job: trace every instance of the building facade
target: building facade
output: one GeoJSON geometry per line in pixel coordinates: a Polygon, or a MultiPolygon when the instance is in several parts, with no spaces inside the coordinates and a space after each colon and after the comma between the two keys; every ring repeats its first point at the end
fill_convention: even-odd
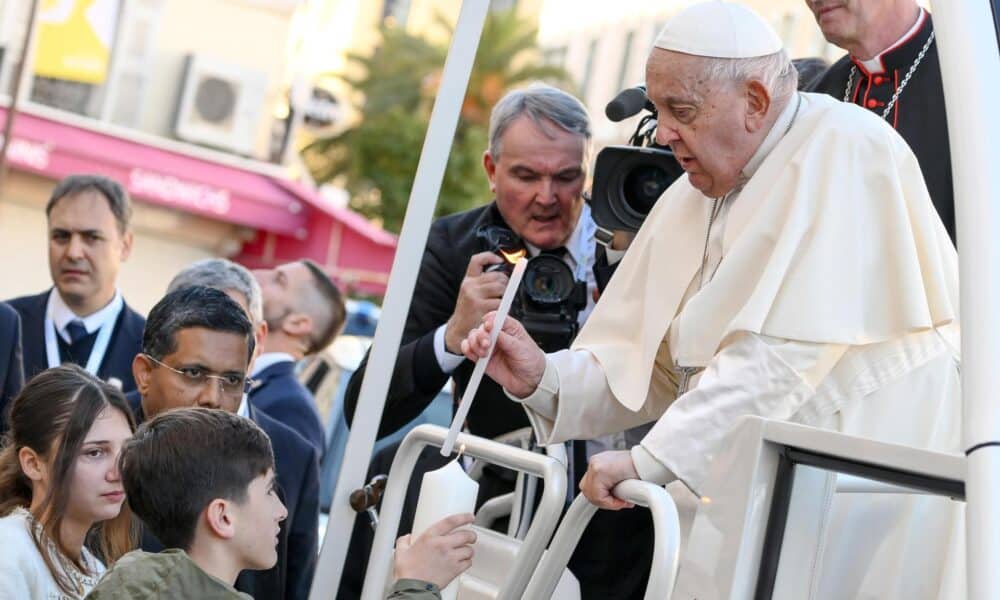
{"type": "MultiPolygon", "coordinates": [[[[578,93],[592,115],[597,148],[613,144],[624,144],[636,126],[636,118],[613,124],[604,115],[605,106],[621,90],[644,81],[644,65],[656,36],[668,18],[693,1],[687,0],[652,2],[645,0],[618,0],[614,2],[579,2],[572,0],[545,0],[540,19],[539,41],[547,62],[565,68],[573,76],[578,93]]],[[[844,52],[826,42],[804,0],[747,0],[742,3],[751,7],[767,19],[782,38],[793,57],[820,57],[832,62],[844,52]]]]}
{"type": "MultiPolygon", "coordinates": [[[[54,183],[68,173],[100,172],[121,181],[134,199],[134,253],[123,267],[120,286],[133,305],[144,311],[157,301],[176,272],[195,259],[222,255],[255,267],[306,257],[319,261],[349,292],[378,295],[384,291],[396,239],[300,180],[289,108],[293,84],[302,80],[295,57],[302,39],[296,26],[306,11],[335,0],[65,0],[41,3],[8,160],[11,170],[0,195],[0,253],[11,276],[0,282],[0,298],[37,291],[49,285],[44,207],[54,183]]],[[[30,2],[0,0],[0,89],[3,107],[9,103],[14,70],[23,46],[30,2]]]]}

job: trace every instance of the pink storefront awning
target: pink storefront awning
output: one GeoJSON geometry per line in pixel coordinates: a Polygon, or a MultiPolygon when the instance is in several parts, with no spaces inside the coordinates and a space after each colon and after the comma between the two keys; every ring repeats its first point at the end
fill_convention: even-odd
{"type": "MultiPolygon", "coordinates": [[[[373,225],[360,215],[332,203],[311,187],[276,176],[178,151],[105,132],[100,123],[75,124],[29,112],[18,113],[8,154],[10,167],[56,180],[71,174],[100,173],[121,182],[136,200],[258,230],[257,239],[245,248],[243,255],[250,257],[256,244],[268,245],[268,251],[257,254],[259,258],[293,260],[299,258],[311,258],[326,266],[333,275],[349,280],[359,274],[368,284],[361,287],[373,294],[384,290],[384,284],[376,283],[388,277],[396,244],[396,237],[373,225]]],[[[0,121],[6,120],[6,109],[0,107],[0,121]]]]}
{"type": "MultiPolygon", "coordinates": [[[[332,206],[311,188],[270,175],[143,143],[97,130],[100,124],[95,122],[93,128],[74,125],[27,112],[20,112],[17,116],[8,158],[12,167],[56,179],[77,173],[102,173],[124,184],[132,196],[143,201],[261,230],[300,237],[308,233],[309,205],[325,213],[374,240],[390,240],[394,244],[395,238],[349,210],[332,206]]],[[[6,109],[0,107],[0,119],[6,119],[6,109]]]]}

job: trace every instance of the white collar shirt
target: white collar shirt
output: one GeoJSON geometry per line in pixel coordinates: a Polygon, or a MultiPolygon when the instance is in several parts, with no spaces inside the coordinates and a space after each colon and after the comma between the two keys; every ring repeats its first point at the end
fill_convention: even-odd
{"type": "Polygon", "coordinates": [[[82,317],[73,312],[63,299],[57,289],[53,288],[49,294],[48,303],[48,312],[59,336],[67,343],[71,343],[71,338],[66,328],[72,321],[81,321],[88,334],[92,334],[106,324],[112,327],[124,306],[124,301],[120,291],[116,290],[115,295],[109,303],[94,313],[82,317]]]}

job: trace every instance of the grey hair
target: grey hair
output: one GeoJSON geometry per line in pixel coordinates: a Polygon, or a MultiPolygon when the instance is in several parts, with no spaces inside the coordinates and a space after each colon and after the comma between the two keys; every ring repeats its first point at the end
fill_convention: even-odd
{"type": "Polygon", "coordinates": [[[500,140],[506,131],[516,119],[526,114],[542,131],[546,131],[549,121],[566,131],[583,137],[588,147],[592,136],[590,118],[584,105],[575,97],[550,85],[536,82],[524,88],[510,91],[500,99],[492,110],[489,129],[489,152],[494,160],[498,160],[502,149],[500,140]]]}
{"type": "Polygon", "coordinates": [[[201,286],[212,288],[225,292],[232,291],[242,295],[247,299],[249,314],[255,325],[263,321],[262,294],[260,286],[249,270],[242,266],[226,259],[218,258],[209,258],[194,262],[179,272],[171,281],[167,289],[167,293],[186,288],[201,286]]]}
{"type": "Polygon", "coordinates": [[[760,57],[737,59],[715,58],[705,58],[705,76],[712,81],[730,81],[739,83],[751,80],[759,80],[775,99],[783,99],[794,93],[798,86],[798,72],[784,49],[778,52],[760,57]]]}

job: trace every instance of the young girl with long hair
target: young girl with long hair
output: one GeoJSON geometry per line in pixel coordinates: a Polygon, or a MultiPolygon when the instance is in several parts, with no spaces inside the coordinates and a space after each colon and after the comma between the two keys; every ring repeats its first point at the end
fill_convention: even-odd
{"type": "Polygon", "coordinates": [[[134,420],[122,392],[72,364],[48,369],[31,380],[11,404],[9,418],[10,430],[4,435],[0,461],[0,596],[20,599],[83,598],[97,582],[105,567],[88,546],[110,563],[134,547],[136,536],[116,463],[123,443],[135,432],[134,420]]]}

